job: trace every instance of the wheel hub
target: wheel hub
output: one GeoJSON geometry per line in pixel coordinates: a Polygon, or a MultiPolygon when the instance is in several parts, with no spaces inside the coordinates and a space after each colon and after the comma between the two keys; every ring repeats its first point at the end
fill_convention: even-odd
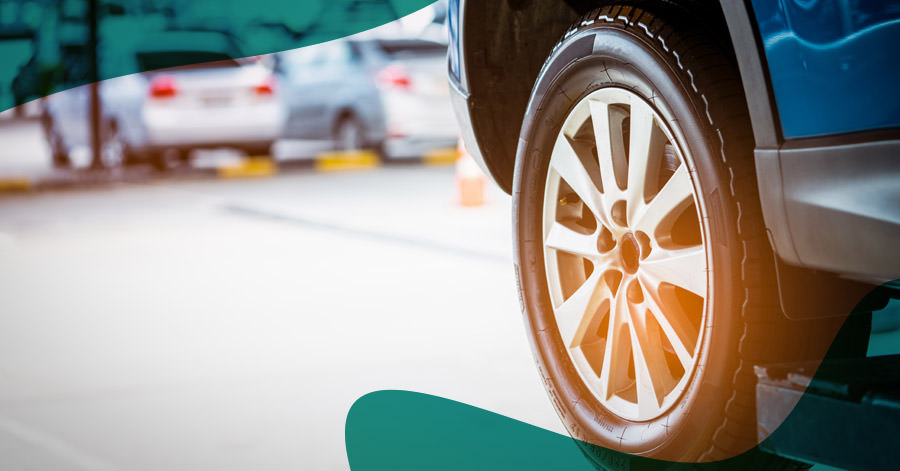
{"type": "Polygon", "coordinates": [[[636,273],[638,269],[641,252],[640,246],[637,240],[633,234],[630,231],[623,236],[619,244],[619,253],[622,266],[626,273],[632,274],[636,273]]]}

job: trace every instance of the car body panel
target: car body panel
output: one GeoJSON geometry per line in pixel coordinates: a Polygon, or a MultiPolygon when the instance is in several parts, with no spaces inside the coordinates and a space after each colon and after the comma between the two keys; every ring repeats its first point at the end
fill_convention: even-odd
{"type": "MultiPolygon", "coordinates": [[[[900,276],[900,252],[890,241],[900,240],[900,195],[894,188],[900,188],[900,94],[895,85],[900,82],[900,68],[895,59],[900,42],[897,2],[856,2],[780,0],[750,0],[739,2],[721,0],[720,5],[737,58],[756,142],[755,158],[764,219],[775,253],[783,262],[877,284],[900,276]],[[821,11],[818,16],[802,13],[821,11]]],[[[503,73],[485,66],[487,41],[496,40],[486,25],[466,15],[467,0],[451,1],[448,16],[451,42],[448,70],[454,106],[468,150],[492,179],[506,191],[511,191],[511,171],[507,157],[497,152],[498,144],[487,141],[505,138],[495,130],[496,98],[482,94],[471,81],[474,73],[483,80],[503,73]],[[482,151],[488,145],[491,154],[482,151]]],[[[587,8],[599,6],[604,2],[574,2],[587,8]]],[[[532,15],[544,14],[545,10],[533,9],[532,15]]],[[[520,15],[522,11],[502,13],[520,15]]]]}
{"type": "Polygon", "coordinates": [[[768,72],[776,99],[783,135],[789,139],[885,128],[900,126],[900,94],[896,91],[900,80],[900,65],[896,60],[900,53],[900,1],[872,1],[852,2],[829,0],[811,2],[794,0],[753,0],[752,5],[768,66],[768,72]]]}
{"type": "Polygon", "coordinates": [[[405,88],[380,87],[385,116],[387,131],[385,146],[386,153],[393,156],[420,156],[430,148],[455,146],[458,139],[458,127],[449,99],[449,86],[445,77],[446,63],[444,54],[428,53],[405,56],[395,56],[391,62],[393,66],[401,67],[408,76],[409,85],[405,88]]]}

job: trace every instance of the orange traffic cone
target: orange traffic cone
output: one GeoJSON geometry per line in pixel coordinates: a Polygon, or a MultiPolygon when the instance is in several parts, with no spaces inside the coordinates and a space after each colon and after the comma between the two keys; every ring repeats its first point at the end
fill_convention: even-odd
{"type": "Polygon", "coordinates": [[[465,147],[464,141],[460,137],[458,145],[458,152],[455,170],[456,181],[459,195],[459,201],[462,206],[473,207],[484,204],[485,181],[484,174],[465,147]]]}

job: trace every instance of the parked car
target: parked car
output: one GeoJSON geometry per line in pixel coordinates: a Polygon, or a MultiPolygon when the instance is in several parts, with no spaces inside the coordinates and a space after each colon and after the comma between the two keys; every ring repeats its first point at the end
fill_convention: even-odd
{"type": "Polygon", "coordinates": [[[335,149],[344,150],[371,148],[379,150],[388,158],[419,156],[433,148],[453,146],[458,138],[458,130],[448,98],[449,92],[445,76],[446,60],[446,45],[432,41],[413,39],[353,39],[334,41],[278,54],[276,66],[288,112],[284,137],[295,139],[330,141],[335,149]]]}
{"type": "MultiPolygon", "coordinates": [[[[716,461],[751,450],[767,433],[757,435],[753,367],[767,362],[820,361],[842,324],[846,325],[836,351],[848,356],[865,356],[870,315],[846,315],[870,288],[883,284],[859,310],[873,310],[899,294],[900,248],[900,69],[894,65],[900,49],[900,9],[895,2],[708,1],[604,1],[484,2],[453,0],[449,8],[451,93],[467,147],[498,186],[513,195],[515,266],[527,329],[542,377],[556,409],[574,437],[605,448],[674,461],[716,461]]],[[[755,469],[794,469],[778,457],[759,455],[755,469]]],[[[595,446],[595,458],[603,464],[602,451],[595,446]]]]}
{"type": "MultiPolygon", "coordinates": [[[[115,61],[134,61],[133,68],[144,72],[105,80],[100,85],[103,142],[102,157],[104,166],[113,167],[136,161],[162,162],[167,153],[175,152],[186,159],[193,148],[236,147],[252,155],[268,155],[270,146],[280,136],[285,115],[276,78],[268,68],[254,60],[236,60],[242,53],[228,35],[210,31],[168,31],[144,36],[138,46],[117,50],[111,45],[101,46],[101,64],[111,65],[115,61]],[[190,65],[160,69],[173,63],[190,65]]],[[[55,165],[70,165],[72,151],[89,147],[89,86],[82,86],[51,95],[46,99],[44,122],[55,165]]]]}

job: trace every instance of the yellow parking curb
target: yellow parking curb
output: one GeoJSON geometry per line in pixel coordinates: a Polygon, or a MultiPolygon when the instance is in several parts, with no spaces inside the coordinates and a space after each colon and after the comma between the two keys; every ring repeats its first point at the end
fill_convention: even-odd
{"type": "Polygon", "coordinates": [[[32,183],[30,179],[26,177],[10,177],[8,178],[0,178],[0,193],[7,192],[27,192],[32,190],[32,183]]]}
{"type": "Polygon", "coordinates": [[[240,159],[236,164],[217,168],[219,178],[231,178],[266,177],[274,175],[278,172],[278,166],[269,156],[256,156],[254,157],[248,157],[240,159]]]}
{"type": "Polygon", "coordinates": [[[425,165],[434,166],[442,166],[451,165],[456,162],[458,155],[457,148],[451,147],[447,148],[434,149],[426,152],[422,159],[425,165]]]}
{"type": "Polygon", "coordinates": [[[380,166],[379,156],[371,150],[359,150],[357,151],[345,151],[323,152],[316,155],[315,162],[315,168],[319,171],[339,171],[369,169],[380,166]]]}

